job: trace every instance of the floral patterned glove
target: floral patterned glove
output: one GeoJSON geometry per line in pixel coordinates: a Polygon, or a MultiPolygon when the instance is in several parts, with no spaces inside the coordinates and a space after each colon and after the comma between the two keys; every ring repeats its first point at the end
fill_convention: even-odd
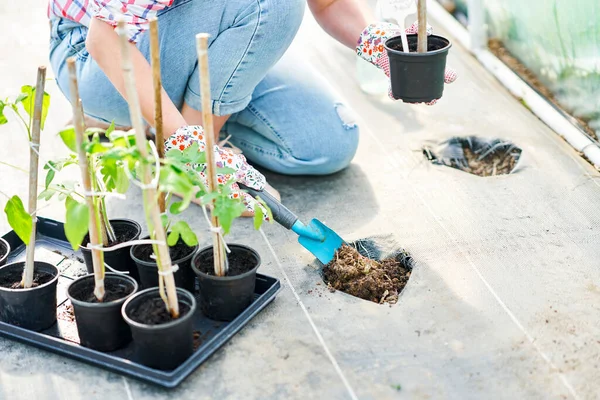
{"type": "MultiPolygon", "coordinates": [[[[387,39],[401,35],[399,26],[391,23],[382,22],[372,24],[365,28],[358,41],[356,49],[357,55],[374,65],[383,70],[386,76],[390,76],[389,58],[383,44],[387,39]]],[[[444,81],[448,84],[454,82],[457,78],[456,72],[450,68],[446,68],[445,77],[444,81]]],[[[406,30],[406,34],[418,34],[418,23],[416,22],[406,30]]],[[[433,30],[428,25],[427,34],[431,35],[433,30]]],[[[435,104],[438,100],[434,100],[426,104],[431,105],[435,104]]],[[[392,95],[390,86],[389,94],[390,98],[395,99],[392,95]]]]}
{"type": "MultiPolygon", "coordinates": [[[[236,182],[231,185],[235,192],[231,196],[235,198],[241,197],[249,212],[254,213],[254,209],[257,205],[262,208],[266,220],[268,213],[260,203],[250,195],[240,189],[237,183],[238,182],[256,190],[263,190],[266,185],[266,179],[261,173],[248,164],[245,157],[241,154],[236,154],[231,150],[214,145],[214,155],[217,168],[230,168],[236,171],[230,174],[217,174],[218,184],[223,185],[234,177],[236,182]]],[[[189,147],[194,143],[198,143],[199,151],[205,151],[206,147],[206,142],[204,136],[204,129],[200,126],[185,126],[178,129],[175,133],[165,140],[165,152],[175,149],[182,151],[189,147]]],[[[206,164],[199,173],[200,178],[206,187],[208,185],[206,175],[206,164]]]]}

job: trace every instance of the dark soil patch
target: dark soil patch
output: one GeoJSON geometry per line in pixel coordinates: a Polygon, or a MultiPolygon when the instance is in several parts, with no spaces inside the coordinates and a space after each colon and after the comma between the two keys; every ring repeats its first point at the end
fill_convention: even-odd
{"type": "MultiPolygon", "coordinates": [[[[227,254],[228,266],[228,271],[226,276],[235,276],[243,274],[253,269],[257,265],[257,261],[255,257],[246,251],[236,251],[236,249],[232,249],[231,253],[227,254]]],[[[214,257],[212,251],[211,251],[204,254],[196,259],[196,267],[201,271],[209,275],[215,276],[214,269],[214,257]]]]}
{"type": "Polygon", "coordinates": [[[393,304],[397,302],[399,295],[409,280],[411,273],[411,267],[402,261],[403,259],[410,260],[410,256],[389,258],[380,262],[368,258],[362,255],[354,248],[344,244],[336,253],[334,259],[324,267],[323,272],[325,281],[332,290],[339,290],[357,297],[380,304],[386,303],[393,304]]]}
{"type": "Polygon", "coordinates": [[[463,144],[463,149],[467,164],[467,166],[461,169],[466,172],[483,177],[490,176],[510,174],[515,167],[516,163],[515,157],[508,153],[499,151],[491,153],[483,158],[469,147],[463,144]]]}
{"type": "MultiPolygon", "coordinates": [[[[21,286],[22,276],[22,270],[20,271],[11,270],[2,274],[0,277],[0,287],[12,289],[25,289],[21,286]]],[[[46,272],[34,272],[33,284],[32,287],[36,287],[47,283],[54,279],[54,275],[46,272]]]]}
{"type": "MultiPolygon", "coordinates": [[[[173,263],[176,263],[180,260],[188,256],[193,253],[196,249],[196,247],[189,247],[180,239],[176,245],[169,248],[170,257],[173,263]]],[[[135,248],[133,253],[136,258],[142,261],[155,263],[157,261],[155,259],[150,257],[154,254],[153,250],[152,245],[140,245],[135,248]]]]}
{"type": "Polygon", "coordinates": [[[201,338],[202,334],[200,331],[194,331],[193,334],[193,341],[194,351],[198,349],[202,344],[202,342],[203,342],[201,338]]]}
{"type": "MultiPolygon", "coordinates": [[[[534,73],[525,66],[505,48],[503,42],[497,39],[489,39],[488,45],[491,52],[503,62],[521,78],[540,94],[561,110],[565,110],[565,109],[556,98],[553,92],[540,81],[534,73]]],[[[582,118],[571,116],[576,122],[576,125],[585,132],[592,138],[598,140],[598,137],[594,129],[589,126],[588,121],[582,118]]]]}
{"type": "MultiPolygon", "coordinates": [[[[157,298],[147,298],[140,303],[128,313],[130,318],[136,322],[148,325],[157,325],[167,323],[175,320],[168,311],[163,300],[159,297],[157,298]]],[[[179,301],[180,318],[190,312],[190,306],[183,302],[179,301]]]]}
{"type": "MultiPolygon", "coordinates": [[[[138,233],[138,231],[136,227],[129,224],[121,223],[113,223],[112,226],[117,240],[113,242],[109,242],[107,247],[116,245],[127,242],[133,239],[138,233]]],[[[82,243],[83,247],[87,246],[89,242],[89,235],[86,235],[82,243]]]]}
{"type": "Polygon", "coordinates": [[[448,166],[469,173],[479,176],[484,177],[509,174],[513,172],[521,156],[522,150],[509,142],[498,139],[488,139],[472,136],[470,137],[455,137],[443,142],[435,149],[425,147],[422,152],[428,160],[435,164],[448,166]]]}
{"type": "MultiPolygon", "coordinates": [[[[449,44],[441,39],[433,38],[429,38],[427,45],[428,52],[439,50],[444,48],[449,44]]],[[[418,43],[417,38],[412,39],[411,37],[408,38],[409,52],[416,53],[418,49],[418,43]]],[[[392,43],[389,47],[393,50],[404,52],[404,50],[401,42],[397,43],[392,43]]]]}
{"type": "MultiPolygon", "coordinates": [[[[131,294],[134,289],[133,285],[117,279],[106,278],[104,283],[105,285],[105,294],[102,303],[106,303],[124,298],[131,294]]],[[[94,290],[94,282],[92,279],[88,279],[78,284],[77,291],[69,292],[74,299],[88,303],[100,303],[93,292],[94,290]]]]}
{"type": "Polygon", "coordinates": [[[75,320],[74,312],[73,308],[71,304],[59,308],[57,314],[57,318],[68,322],[74,322],[75,320]]]}

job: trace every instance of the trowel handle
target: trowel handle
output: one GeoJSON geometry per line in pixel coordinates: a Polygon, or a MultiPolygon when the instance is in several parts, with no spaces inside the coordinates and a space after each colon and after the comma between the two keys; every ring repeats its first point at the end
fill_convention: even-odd
{"type": "Polygon", "coordinates": [[[247,191],[252,197],[260,197],[270,209],[276,222],[288,229],[292,229],[298,218],[295,214],[282,204],[266,190],[259,191],[251,188],[239,183],[240,189],[247,191]]]}

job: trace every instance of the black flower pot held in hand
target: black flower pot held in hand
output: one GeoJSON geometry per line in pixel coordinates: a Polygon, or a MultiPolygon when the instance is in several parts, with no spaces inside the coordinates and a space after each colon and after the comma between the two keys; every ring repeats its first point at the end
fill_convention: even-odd
{"type": "MultiPolygon", "coordinates": [[[[199,246],[189,247],[181,240],[175,246],[169,247],[172,265],[177,265],[178,268],[174,275],[176,286],[195,293],[195,275],[191,267],[192,258],[197,250],[199,246]]],[[[159,286],[158,277],[158,268],[155,259],[151,258],[153,251],[152,245],[136,245],[131,248],[130,256],[137,266],[141,287],[143,289],[157,287],[159,286]]],[[[143,239],[149,239],[148,236],[143,239]]]]}
{"type": "Polygon", "coordinates": [[[122,307],[122,314],[124,319],[131,328],[135,351],[136,360],[149,367],[162,370],[172,370],[176,368],[193,354],[193,316],[196,311],[196,302],[193,295],[188,291],[177,288],[180,315],[177,319],[173,319],[167,310],[159,292],[159,288],[151,288],[139,292],[128,299],[122,307]]]}
{"type": "MultiPolygon", "coordinates": [[[[104,260],[106,264],[115,270],[124,272],[128,272],[130,276],[139,282],[138,270],[136,265],[130,257],[130,253],[131,245],[114,251],[104,252],[104,260]]],[[[127,242],[139,239],[142,231],[141,226],[135,221],[127,219],[115,219],[110,221],[118,241],[114,243],[110,243],[108,247],[127,242]]],[[[89,237],[85,236],[81,249],[88,273],[93,273],[93,266],[91,250],[85,247],[89,242],[89,237]]]]}
{"type": "Polygon", "coordinates": [[[231,251],[227,256],[229,267],[227,277],[214,276],[213,247],[206,247],[196,254],[192,262],[192,268],[198,277],[200,291],[199,298],[201,311],[209,318],[221,321],[230,321],[234,319],[250,305],[254,299],[256,274],[261,262],[259,254],[253,249],[244,245],[228,244],[231,251]]]}
{"type": "Polygon", "coordinates": [[[42,331],[52,326],[56,321],[56,314],[57,302],[56,291],[59,272],[55,266],[46,262],[34,261],[34,286],[26,289],[18,286],[22,279],[25,262],[17,262],[9,264],[0,268],[0,321],[34,331],[42,331]]]}
{"type": "Polygon", "coordinates": [[[390,68],[390,78],[393,97],[408,103],[426,103],[441,98],[443,93],[446,61],[451,44],[449,40],[443,37],[435,35],[428,36],[428,51],[424,53],[417,53],[418,34],[407,35],[410,52],[404,53],[400,36],[388,39],[384,44],[389,58],[390,68]]]}
{"type": "Polygon", "coordinates": [[[131,333],[129,327],[123,319],[121,309],[126,300],[134,294],[138,288],[137,282],[129,276],[110,273],[105,275],[105,295],[102,302],[98,302],[94,294],[94,275],[88,275],[76,280],[69,285],[67,295],[72,304],[81,345],[99,351],[108,352],[123,347],[131,341],[131,333]]]}
{"type": "Polygon", "coordinates": [[[6,264],[7,259],[10,252],[11,251],[9,243],[4,239],[0,237],[0,267],[6,264]]]}

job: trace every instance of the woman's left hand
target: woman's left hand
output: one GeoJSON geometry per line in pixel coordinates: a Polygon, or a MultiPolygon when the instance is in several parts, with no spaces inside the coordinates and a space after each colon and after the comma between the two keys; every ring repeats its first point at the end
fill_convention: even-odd
{"type": "MultiPolygon", "coordinates": [[[[385,41],[393,37],[399,36],[401,31],[399,26],[391,23],[383,22],[379,22],[370,25],[364,29],[358,41],[356,49],[357,55],[374,65],[383,70],[388,78],[390,75],[390,71],[388,55],[384,46],[385,41]]],[[[446,84],[454,82],[457,78],[456,72],[452,68],[447,68],[445,74],[444,80],[446,84]]],[[[416,22],[406,30],[406,34],[414,34],[418,33],[418,23],[416,22]]],[[[432,28],[428,26],[427,32],[428,36],[432,34],[432,28]]],[[[435,104],[438,100],[434,100],[426,104],[431,105],[435,104]]],[[[390,87],[389,94],[390,98],[394,99],[390,87]]]]}

